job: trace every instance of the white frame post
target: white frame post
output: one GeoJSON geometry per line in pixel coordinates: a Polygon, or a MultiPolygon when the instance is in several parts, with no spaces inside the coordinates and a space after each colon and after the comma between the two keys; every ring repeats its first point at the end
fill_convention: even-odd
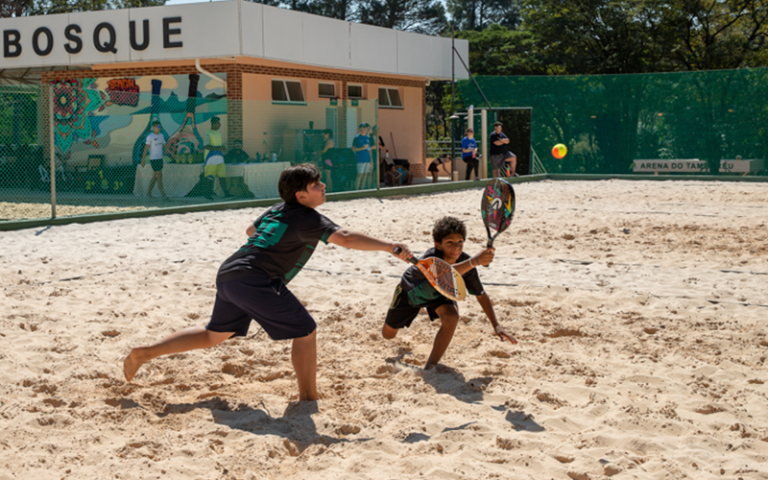
{"type": "Polygon", "coordinates": [[[487,129],[488,125],[487,118],[487,109],[481,109],[481,128],[483,136],[481,141],[482,149],[482,161],[480,165],[479,174],[480,178],[488,178],[487,166],[488,158],[488,145],[489,137],[487,129]]]}
{"type": "Polygon", "coordinates": [[[49,127],[50,136],[49,140],[50,156],[50,178],[51,200],[51,218],[56,219],[56,172],[55,149],[54,117],[54,96],[53,85],[48,85],[49,103],[49,127]]]}

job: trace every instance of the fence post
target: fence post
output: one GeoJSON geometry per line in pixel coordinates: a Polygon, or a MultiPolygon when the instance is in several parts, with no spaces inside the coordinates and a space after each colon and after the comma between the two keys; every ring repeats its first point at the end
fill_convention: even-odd
{"type": "Polygon", "coordinates": [[[481,142],[482,146],[482,162],[480,162],[480,166],[479,175],[482,179],[488,178],[487,170],[488,154],[488,146],[489,136],[487,132],[488,125],[487,118],[487,109],[481,109],[481,122],[482,138],[481,142]]]}
{"type": "Polygon", "coordinates": [[[50,178],[51,200],[51,218],[56,219],[56,173],[55,150],[54,117],[54,98],[53,85],[48,85],[49,93],[49,127],[50,167],[50,178]]]}

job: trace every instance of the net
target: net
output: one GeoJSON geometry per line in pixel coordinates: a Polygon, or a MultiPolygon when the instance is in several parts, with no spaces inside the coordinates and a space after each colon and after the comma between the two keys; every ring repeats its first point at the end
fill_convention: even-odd
{"type": "MultiPolygon", "coordinates": [[[[494,110],[530,106],[530,163],[520,173],[646,174],[650,173],[765,174],[767,107],[761,100],[768,92],[768,68],[655,74],[585,76],[475,77],[494,110]],[[568,154],[562,159],[553,158],[551,149],[560,142],[568,146],[568,154]]],[[[460,89],[464,104],[485,105],[472,82],[461,82],[460,89]]],[[[518,131],[523,138],[525,119],[512,119],[504,122],[504,131],[518,131]]]]}
{"type": "Polygon", "coordinates": [[[304,92],[292,84],[287,86],[282,100],[229,100],[220,83],[200,81],[196,75],[178,75],[154,79],[150,77],[113,79],[86,78],[60,79],[43,86],[0,86],[0,222],[178,207],[255,199],[278,199],[277,182],[281,172],[293,164],[308,163],[318,166],[329,193],[375,188],[379,186],[379,157],[377,149],[378,108],[376,100],[304,99],[304,92]],[[367,131],[373,170],[362,179],[358,174],[358,158],[361,154],[352,150],[361,135],[360,123],[371,126],[367,131]],[[162,141],[147,142],[155,134],[162,137],[162,141]]]}

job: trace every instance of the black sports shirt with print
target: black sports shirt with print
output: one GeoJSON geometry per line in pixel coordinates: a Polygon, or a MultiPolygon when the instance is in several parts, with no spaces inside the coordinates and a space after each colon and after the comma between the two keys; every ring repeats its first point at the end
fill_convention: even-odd
{"type": "MultiPolygon", "coordinates": [[[[426,279],[421,271],[415,266],[410,266],[403,275],[400,283],[403,293],[405,291],[412,306],[420,306],[425,305],[441,296],[441,295],[426,279]]],[[[462,276],[464,280],[469,294],[476,296],[484,294],[484,288],[481,282],[476,268],[470,270],[462,276]]],[[[434,248],[429,248],[421,258],[437,257],[444,260],[443,252],[434,248]]],[[[467,253],[462,252],[457,260],[457,264],[467,260],[471,257],[467,253]]]]}
{"type": "Polygon", "coordinates": [[[219,283],[253,274],[262,274],[272,278],[281,278],[285,285],[300,271],[310,258],[319,241],[326,243],[331,234],[341,228],[328,218],[311,208],[298,204],[279,203],[273,206],[261,215],[254,223],[256,231],[243,246],[222,264],[217,275],[217,283],[219,283]]]}

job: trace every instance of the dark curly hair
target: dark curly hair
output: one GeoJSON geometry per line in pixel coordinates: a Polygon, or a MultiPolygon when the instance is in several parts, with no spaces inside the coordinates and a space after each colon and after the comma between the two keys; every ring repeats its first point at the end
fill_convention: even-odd
{"type": "Polygon", "coordinates": [[[299,203],[296,197],[296,193],[302,191],[306,191],[308,186],[313,183],[320,181],[321,175],[317,167],[308,163],[304,163],[290,167],[282,172],[279,178],[278,189],[280,197],[288,204],[295,204],[299,203]]]}
{"type": "Polygon", "coordinates": [[[466,228],[463,222],[458,219],[457,217],[446,216],[439,219],[435,224],[432,232],[433,240],[437,243],[441,243],[444,238],[451,234],[458,233],[461,235],[463,239],[466,239],[466,228]]]}

